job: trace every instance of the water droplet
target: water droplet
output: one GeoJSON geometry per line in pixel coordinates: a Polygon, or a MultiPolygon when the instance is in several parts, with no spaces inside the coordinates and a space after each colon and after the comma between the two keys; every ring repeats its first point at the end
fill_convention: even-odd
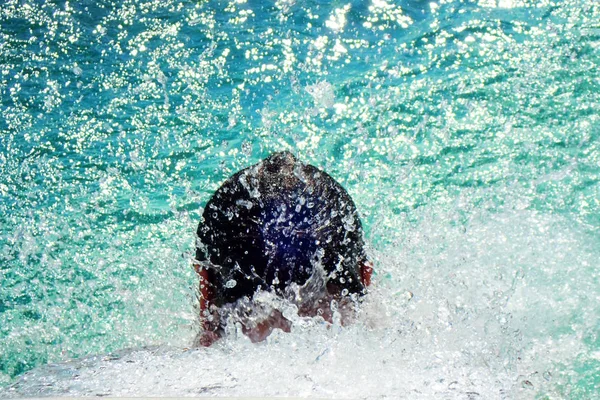
{"type": "Polygon", "coordinates": [[[225,285],[226,288],[234,288],[237,284],[236,280],[232,279],[231,279],[227,281],[225,285]]]}
{"type": "Polygon", "coordinates": [[[247,156],[251,156],[252,152],[252,146],[250,142],[248,141],[244,141],[242,144],[242,152],[247,156]]]}
{"type": "Polygon", "coordinates": [[[522,381],[522,387],[527,389],[531,389],[535,387],[534,386],[529,380],[526,380],[522,381]]]}

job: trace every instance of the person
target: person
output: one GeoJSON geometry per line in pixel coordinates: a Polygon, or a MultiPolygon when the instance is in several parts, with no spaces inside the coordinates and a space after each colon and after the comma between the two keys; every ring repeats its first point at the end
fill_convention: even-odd
{"type": "MultiPolygon", "coordinates": [[[[333,316],[331,304],[333,299],[342,307],[351,308],[366,292],[373,270],[365,252],[361,222],[354,203],[344,188],[325,172],[313,166],[300,162],[291,152],[276,152],[258,163],[238,172],[226,180],[207,203],[197,230],[195,268],[200,277],[199,295],[202,329],[196,340],[197,345],[209,346],[222,336],[227,319],[233,313],[248,315],[254,298],[261,292],[267,292],[297,306],[299,316],[321,316],[331,323],[333,316]],[[239,312],[241,303],[245,311],[239,312]]],[[[289,332],[292,325],[278,309],[269,309],[266,314],[255,313],[253,318],[240,319],[243,331],[254,343],[263,340],[276,328],[289,332]]]]}

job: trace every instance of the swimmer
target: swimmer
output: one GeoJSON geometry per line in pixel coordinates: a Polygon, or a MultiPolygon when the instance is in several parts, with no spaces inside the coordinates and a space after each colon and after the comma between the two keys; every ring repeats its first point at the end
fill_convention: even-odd
{"type": "MultiPolygon", "coordinates": [[[[297,305],[299,316],[306,317],[320,316],[332,323],[333,314],[331,304],[334,299],[339,309],[350,308],[365,294],[373,269],[365,254],[361,223],[355,205],[346,190],[329,175],[313,166],[301,163],[289,152],[278,152],[230,177],[214,194],[205,207],[202,222],[198,225],[195,268],[200,277],[200,306],[202,329],[196,340],[198,345],[209,346],[221,337],[226,320],[240,303],[251,306],[253,297],[263,290],[297,305]]],[[[241,320],[242,330],[253,342],[263,341],[276,327],[289,333],[292,324],[276,309],[258,319],[241,320]]]]}

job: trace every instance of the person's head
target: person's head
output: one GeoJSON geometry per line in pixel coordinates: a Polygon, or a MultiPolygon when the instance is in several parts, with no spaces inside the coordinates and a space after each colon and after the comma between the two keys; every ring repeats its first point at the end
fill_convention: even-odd
{"type": "Polygon", "coordinates": [[[217,308],[245,297],[251,298],[257,290],[272,291],[282,296],[288,296],[290,287],[301,288],[304,298],[316,298],[325,294],[335,297],[351,296],[358,297],[365,293],[365,286],[369,284],[370,270],[364,248],[361,223],[355,205],[346,191],[329,175],[313,166],[301,163],[290,152],[279,152],[254,165],[235,174],[218,189],[207,204],[197,231],[198,241],[196,257],[201,275],[205,278],[204,296],[217,308]]]}

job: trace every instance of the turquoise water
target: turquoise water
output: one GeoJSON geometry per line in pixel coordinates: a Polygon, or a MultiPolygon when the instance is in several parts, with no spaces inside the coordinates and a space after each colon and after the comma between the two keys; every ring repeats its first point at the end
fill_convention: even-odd
{"type": "MultiPolygon", "coordinates": [[[[103,393],[122,394],[186,394],[167,382],[200,367],[205,377],[185,387],[197,395],[292,395],[360,398],[444,395],[448,398],[596,398],[600,392],[600,32],[600,7],[595,0],[365,1],[160,1],[5,1],[0,7],[0,151],[0,395],[95,394],[91,380],[75,390],[59,383],[65,372],[57,373],[43,365],[144,346],[179,349],[189,346],[198,328],[195,304],[197,282],[189,262],[194,252],[194,232],[207,199],[228,175],[284,148],[333,175],[353,197],[361,215],[377,276],[364,319],[349,329],[333,330],[299,322],[293,332],[256,347],[233,335],[217,348],[194,350],[192,358],[150,351],[144,360],[107,368],[155,367],[155,386],[126,386],[118,380],[103,393]],[[52,384],[28,387],[21,378],[23,373],[52,384]],[[243,362],[253,362],[255,373],[244,369],[243,362]]],[[[103,365],[88,361],[97,372],[103,365]]]]}

